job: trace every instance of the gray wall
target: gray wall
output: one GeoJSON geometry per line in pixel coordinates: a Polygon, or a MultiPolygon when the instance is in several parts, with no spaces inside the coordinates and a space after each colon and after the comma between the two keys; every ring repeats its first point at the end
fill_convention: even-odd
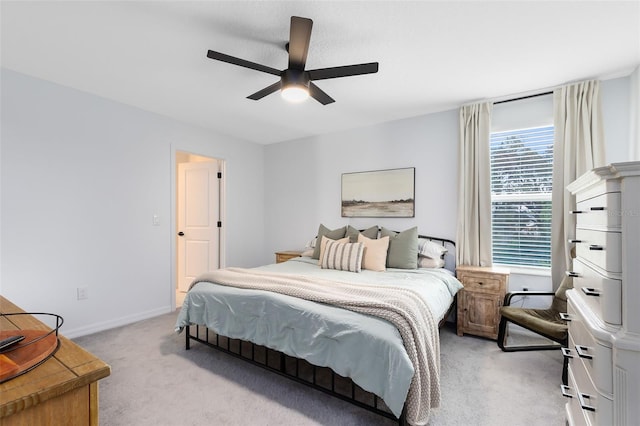
{"type": "Polygon", "coordinates": [[[1,294],[25,309],[58,313],[65,318],[64,334],[72,337],[167,312],[171,309],[173,273],[171,248],[174,232],[171,194],[174,187],[172,158],[176,149],[226,160],[227,175],[226,265],[253,266],[263,261],[263,183],[264,147],[177,122],[164,117],[10,71],[2,69],[1,162],[1,294]],[[78,301],[76,295],[77,287],[88,287],[89,299],[78,301]],[[160,216],[160,226],[151,226],[154,213],[160,216]]]}

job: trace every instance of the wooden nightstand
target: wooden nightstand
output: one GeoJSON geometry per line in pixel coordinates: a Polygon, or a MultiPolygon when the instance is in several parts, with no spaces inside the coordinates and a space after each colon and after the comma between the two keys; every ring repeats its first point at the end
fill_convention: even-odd
{"type": "Polygon", "coordinates": [[[299,250],[289,250],[287,251],[279,251],[275,253],[276,257],[276,263],[279,263],[284,262],[292,258],[300,257],[303,251],[299,250]]]}
{"type": "Polygon", "coordinates": [[[457,277],[464,286],[464,289],[460,290],[457,296],[457,333],[460,337],[465,333],[497,340],[500,318],[499,310],[503,303],[504,298],[508,288],[509,270],[505,268],[493,267],[482,267],[461,265],[456,269],[457,277]]]}

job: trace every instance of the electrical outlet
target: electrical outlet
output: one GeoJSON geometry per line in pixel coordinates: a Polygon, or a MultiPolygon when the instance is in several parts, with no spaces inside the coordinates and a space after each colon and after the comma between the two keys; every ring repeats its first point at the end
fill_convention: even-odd
{"type": "Polygon", "coordinates": [[[77,300],[83,300],[88,299],[88,287],[81,287],[77,288],[77,300]]]}

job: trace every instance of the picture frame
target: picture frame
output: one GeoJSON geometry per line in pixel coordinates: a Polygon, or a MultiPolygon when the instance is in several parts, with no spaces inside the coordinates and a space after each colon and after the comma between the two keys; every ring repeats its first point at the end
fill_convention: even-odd
{"type": "Polygon", "coordinates": [[[341,190],[341,217],[397,217],[402,218],[415,217],[415,167],[348,173],[342,173],[341,190]]]}

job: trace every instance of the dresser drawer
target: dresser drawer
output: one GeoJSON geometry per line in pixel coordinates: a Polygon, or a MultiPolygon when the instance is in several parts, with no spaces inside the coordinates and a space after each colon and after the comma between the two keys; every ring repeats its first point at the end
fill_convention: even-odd
{"type": "Polygon", "coordinates": [[[580,364],[586,371],[596,389],[603,394],[611,398],[613,394],[612,363],[612,349],[599,343],[588,331],[575,313],[569,311],[572,318],[569,324],[569,334],[568,348],[571,356],[570,363],[572,365],[580,364]]]}
{"type": "Polygon", "coordinates": [[[622,320],[622,281],[604,276],[582,262],[580,258],[573,259],[573,266],[572,271],[577,275],[573,279],[574,288],[589,307],[599,318],[608,323],[616,325],[620,325],[622,320]]]}
{"type": "Polygon", "coordinates": [[[568,426],[591,426],[581,406],[576,394],[577,384],[571,366],[569,366],[568,373],[568,381],[567,388],[562,392],[568,399],[566,408],[567,414],[568,426]]]}
{"type": "Polygon", "coordinates": [[[585,259],[604,270],[608,272],[617,273],[622,273],[621,260],[621,232],[612,232],[583,229],[576,229],[576,256],[585,259]]]}
{"type": "Polygon", "coordinates": [[[603,194],[581,201],[576,204],[576,209],[574,213],[576,217],[576,225],[578,228],[591,227],[602,229],[619,229],[621,226],[621,217],[620,213],[621,197],[619,192],[612,192],[603,194]]]}
{"type": "Polygon", "coordinates": [[[589,426],[609,425],[613,425],[613,401],[598,393],[591,382],[586,372],[580,364],[570,364],[568,371],[568,388],[565,393],[571,396],[569,404],[572,419],[575,425],[591,425],[589,426]]]}

